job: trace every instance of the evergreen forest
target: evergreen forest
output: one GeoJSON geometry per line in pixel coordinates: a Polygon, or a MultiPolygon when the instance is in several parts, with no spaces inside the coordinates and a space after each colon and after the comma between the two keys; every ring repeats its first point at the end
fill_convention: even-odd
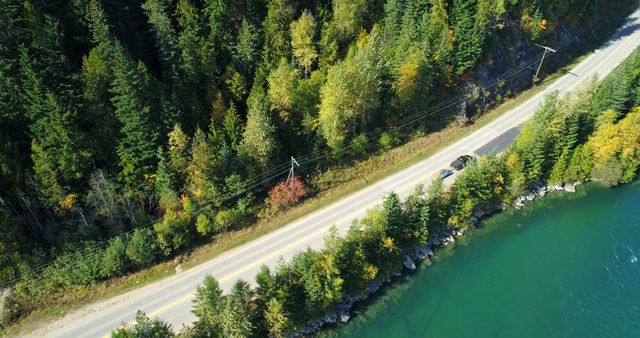
{"type": "MultiPolygon", "coordinates": [[[[518,204],[518,199],[545,186],[572,185],[590,181],[609,186],[632,182],[637,177],[640,167],[640,51],[638,48],[627,61],[600,83],[592,81],[571,95],[559,98],[556,92],[548,95],[512,145],[502,155],[489,154],[471,162],[449,187],[444,187],[442,179],[436,180],[428,189],[418,186],[414,192],[402,201],[396,193],[390,193],[377,208],[369,210],[364,218],[354,221],[344,237],[339,237],[335,228],[325,240],[325,248],[318,251],[310,249],[296,254],[291,260],[282,262],[273,269],[263,266],[256,276],[254,287],[243,280],[238,280],[227,294],[223,293],[217,280],[207,275],[196,292],[192,311],[198,317],[195,322],[182,328],[178,333],[178,337],[288,337],[315,331],[321,324],[336,322],[348,302],[361,302],[386,282],[393,281],[393,275],[403,270],[403,257],[411,253],[414,248],[422,246],[435,247],[442,244],[428,240],[432,236],[437,237],[452,230],[465,232],[478,224],[479,218],[518,204]],[[325,320],[318,325],[318,318],[325,320]]],[[[172,327],[158,318],[150,319],[140,312],[132,325],[115,330],[111,337],[144,337],[143,332],[154,332],[161,336],[175,335],[172,327]]]]}
{"type": "MultiPolygon", "coordinates": [[[[317,192],[310,178],[336,165],[348,163],[401,144],[414,135],[440,129],[455,121],[463,123],[513,93],[503,81],[496,89],[482,93],[482,104],[456,105],[436,115],[419,115],[430,107],[441,106],[461,92],[462,86],[481,78],[488,66],[500,73],[518,68],[529,81],[536,67],[525,59],[542,53],[533,43],[565,46],[570,39],[580,47],[562,51],[547,67],[556,67],[589,48],[619,24],[638,2],[633,0],[385,0],[0,0],[0,282],[14,287],[7,301],[1,325],[8,325],[53,301],[51,297],[75,286],[89,285],[151,266],[229,231],[248,227],[271,210],[282,210],[317,192]],[[292,155],[302,164],[290,183],[285,182],[292,155]],[[504,51],[513,59],[504,63],[504,51]]],[[[542,153],[521,154],[514,150],[513,156],[540,164],[510,189],[525,189],[550,163],[542,153]]],[[[632,96],[620,81],[608,84],[627,97],[593,109],[597,113],[609,108],[622,112],[632,104],[632,96]]],[[[553,148],[554,155],[573,160],[573,143],[553,148]]],[[[621,117],[607,115],[588,125],[611,122],[621,117]]],[[[627,177],[630,169],[622,162],[615,165],[627,177]]],[[[597,101],[610,100],[606,92],[597,101]]]]}

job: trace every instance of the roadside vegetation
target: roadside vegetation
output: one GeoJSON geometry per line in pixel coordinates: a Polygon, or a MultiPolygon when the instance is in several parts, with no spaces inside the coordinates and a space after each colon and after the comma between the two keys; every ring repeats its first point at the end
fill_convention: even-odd
{"type": "MultiPolygon", "coordinates": [[[[272,271],[264,266],[256,276],[256,287],[252,289],[246,281],[238,280],[228,295],[223,295],[216,280],[208,276],[197,290],[193,310],[199,320],[179,332],[180,337],[286,337],[308,321],[338,311],[338,304],[347,296],[357,297],[366,292],[371,283],[402,269],[402,253],[409,249],[426,244],[429,236],[443,226],[466,230],[472,226],[474,217],[499,210],[504,206],[513,205],[517,198],[541,185],[573,184],[577,182],[595,181],[610,187],[636,179],[640,166],[640,73],[640,48],[615,71],[600,83],[593,80],[571,95],[561,99],[555,94],[548,95],[531,120],[524,125],[522,132],[504,154],[485,156],[467,166],[449,189],[445,191],[441,180],[435,182],[426,192],[420,187],[402,202],[395,193],[388,194],[380,207],[370,210],[364,218],[354,221],[346,236],[338,237],[335,231],[325,240],[325,248],[320,251],[308,250],[297,254],[291,261],[283,262],[272,271]]],[[[149,320],[141,314],[135,324],[115,331],[114,336],[135,336],[134,331],[149,320]]],[[[159,319],[154,319],[165,335],[173,332],[159,319]]]]}
{"type": "MultiPolygon", "coordinates": [[[[413,116],[457,97],[460,85],[476,77],[475,70],[492,62],[495,51],[523,41],[530,55],[533,43],[553,44],[567,41],[568,31],[579,32],[588,40],[613,27],[590,24],[594,17],[613,24],[631,8],[635,1],[587,1],[573,7],[526,1],[455,0],[297,2],[281,0],[238,2],[231,1],[147,0],[141,5],[125,6],[114,1],[84,0],[64,1],[0,0],[0,139],[0,281],[12,290],[5,300],[0,326],[8,327],[35,310],[66,302],[66,294],[165,262],[204,243],[251,226],[335,185],[324,174],[396,147],[418,133],[433,133],[455,120],[463,124],[488,108],[473,103],[464,110],[454,105],[434,115],[413,116]],[[292,154],[303,164],[291,185],[283,184],[292,154]]],[[[496,103],[513,94],[502,82],[481,95],[494,96],[496,103]]],[[[531,65],[521,68],[527,79],[533,70],[531,65]]],[[[527,60],[512,60],[502,71],[527,60]]]]}

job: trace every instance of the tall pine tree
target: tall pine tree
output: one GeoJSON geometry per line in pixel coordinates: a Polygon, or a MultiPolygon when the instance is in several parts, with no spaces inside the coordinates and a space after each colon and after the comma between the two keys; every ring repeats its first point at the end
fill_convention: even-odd
{"type": "Polygon", "coordinates": [[[116,110],[116,114],[121,124],[121,135],[117,149],[121,171],[119,177],[129,187],[142,187],[145,176],[154,172],[156,161],[156,151],[159,146],[159,136],[157,120],[157,108],[155,104],[154,89],[151,83],[150,76],[145,66],[142,62],[135,63],[126,52],[120,43],[116,43],[114,53],[114,79],[111,89],[114,95],[112,100],[116,110]]]}
{"type": "Polygon", "coordinates": [[[482,55],[483,49],[483,32],[478,30],[476,22],[475,13],[477,6],[477,0],[454,0],[450,18],[455,40],[453,53],[454,67],[455,75],[460,76],[475,67],[482,55]]]}

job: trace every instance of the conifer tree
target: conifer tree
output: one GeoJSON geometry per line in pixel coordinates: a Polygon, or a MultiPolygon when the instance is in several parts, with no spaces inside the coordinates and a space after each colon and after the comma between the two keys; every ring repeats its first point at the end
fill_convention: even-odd
{"type": "Polygon", "coordinates": [[[624,75],[619,73],[616,73],[604,80],[594,95],[594,100],[591,113],[593,116],[607,110],[612,110],[620,114],[619,116],[627,110],[630,99],[631,91],[624,75]]]}
{"type": "Polygon", "coordinates": [[[62,31],[58,20],[48,15],[42,15],[34,9],[32,14],[28,16],[32,27],[31,42],[28,48],[29,61],[33,70],[40,78],[42,86],[58,97],[63,97],[65,102],[76,107],[80,104],[80,94],[78,90],[79,86],[77,73],[73,71],[71,65],[63,47],[64,35],[62,31]]]}
{"type": "Polygon", "coordinates": [[[231,9],[227,4],[225,0],[204,0],[204,12],[207,17],[208,22],[207,22],[209,30],[208,42],[217,47],[227,48],[232,40],[231,23],[231,18],[229,14],[231,9]]]}
{"type": "Polygon", "coordinates": [[[204,201],[215,202],[215,198],[217,193],[217,188],[215,184],[215,173],[218,163],[217,155],[203,130],[197,129],[193,137],[191,148],[191,160],[186,170],[187,176],[187,186],[189,191],[196,201],[204,201]]]}
{"type": "Polygon", "coordinates": [[[205,81],[206,75],[203,69],[206,60],[203,60],[203,50],[205,48],[205,42],[203,16],[191,1],[193,0],[181,0],[177,2],[175,14],[179,29],[177,36],[177,45],[179,56],[179,67],[178,72],[180,76],[177,83],[180,102],[182,104],[181,108],[191,115],[180,118],[185,124],[185,129],[191,131],[197,126],[202,126],[207,124],[208,114],[203,98],[205,94],[206,85],[205,81]]]}
{"type": "Polygon", "coordinates": [[[402,232],[403,232],[403,246],[425,245],[428,233],[427,226],[429,219],[430,208],[425,198],[423,188],[420,184],[415,190],[403,203],[403,211],[405,222],[402,232]]]}
{"type": "Polygon", "coordinates": [[[171,22],[165,0],[147,0],[142,7],[149,19],[149,22],[155,34],[155,39],[159,52],[162,71],[162,86],[161,109],[164,121],[162,131],[167,132],[177,121],[190,122],[183,117],[183,112],[187,110],[184,103],[194,102],[195,100],[189,98],[191,90],[183,86],[183,82],[186,78],[180,72],[182,60],[180,58],[180,52],[178,48],[177,36],[171,22]]]}
{"type": "Polygon", "coordinates": [[[250,337],[253,330],[253,326],[251,322],[253,316],[251,306],[251,301],[253,296],[253,292],[247,282],[239,279],[233,286],[231,292],[226,298],[226,303],[222,312],[222,333],[224,337],[237,338],[250,337]]]}
{"type": "Polygon", "coordinates": [[[402,27],[402,19],[405,6],[407,1],[405,0],[389,0],[385,2],[384,9],[384,38],[393,43],[400,35],[402,27]]]}
{"type": "Polygon", "coordinates": [[[267,65],[275,65],[281,58],[289,59],[291,54],[291,37],[289,27],[294,18],[295,10],[288,0],[269,0],[267,4],[267,16],[263,23],[264,38],[263,59],[267,65]]]}
{"type": "Polygon", "coordinates": [[[249,77],[254,72],[260,51],[261,35],[259,30],[254,23],[246,19],[242,20],[238,33],[237,44],[233,47],[232,54],[233,61],[235,68],[241,71],[245,77],[249,77]]]}
{"type": "Polygon", "coordinates": [[[146,0],[142,7],[148,17],[149,22],[155,35],[156,44],[158,48],[163,71],[163,78],[170,83],[175,82],[179,75],[178,70],[180,67],[180,54],[178,50],[178,44],[176,34],[171,22],[167,9],[167,3],[163,0],[146,0]]]}
{"type": "MultiPolygon", "coordinates": [[[[32,39],[29,48],[24,47],[20,48],[20,65],[22,80],[23,110],[30,122],[31,137],[35,140],[41,153],[37,158],[41,160],[46,159],[52,161],[48,166],[55,170],[60,184],[68,187],[79,182],[85,175],[88,168],[90,154],[85,147],[85,136],[80,127],[78,110],[82,108],[77,73],[73,72],[62,46],[63,35],[58,21],[54,18],[40,13],[34,7],[29,7],[28,21],[32,28],[32,39]]],[[[49,199],[49,203],[56,203],[55,199],[49,199]]],[[[43,167],[44,163],[39,163],[35,166],[43,167]]]]}
{"type": "Polygon", "coordinates": [[[268,303],[265,310],[263,315],[267,323],[268,334],[270,338],[285,338],[290,325],[289,320],[281,303],[275,298],[271,298],[268,303]]]}
{"type": "Polygon", "coordinates": [[[55,162],[47,152],[34,140],[31,147],[32,154],[33,168],[38,186],[39,190],[52,206],[54,206],[63,199],[66,193],[66,189],[61,185],[58,178],[59,173],[55,165],[55,162]]]}
{"type": "Polygon", "coordinates": [[[145,337],[162,337],[171,338],[175,336],[171,325],[159,319],[151,319],[144,313],[139,310],[136,315],[135,322],[131,325],[127,327],[123,327],[116,330],[111,333],[111,337],[116,338],[145,337]]]}
{"type": "Polygon", "coordinates": [[[242,121],[234,104],[231,103],[225,115],[223,122],[223,126],[225,137],[226,144],[230,146],[234,151],[238,151],[242,139],[243,125],[242,121]]]}
{"type": "Polygon", "coordinates": [[[40,187],[47,200],[53,205],[60,201],[62,191],[68,189],[72,184],[77,183],[86,173],[88,167],[90,155],[83,146],[83,135],[78,128],[77,113],[68,103],[62,104],[52,91],[52,89],[47,88],[41,74],[36,73],[32,60],[28,55],[26,50],[22,48],[20,61],[21,65],[21,72],[24,79],[22,84],[24,97],[29,99],[25,100],[24,111],[30,122],[29,129],[33,140],[32,145],[34,168],[36,175],[36,180],[41,183],[40,187]],[[57,191],[56,194],[47,192],[46,190],[57,191]]]}
{"type": "Polygon", "coordinates": [[[222,326],[222,320],[221,315],[224,309],[224,299],[218,281],[209,275],[206,275],[203,281],[203,285],[198,287],[196,291],[193,308],[192,312],[198,317],[195,327],[196,331],[204,335],[211,337],[221,337],[222,326]]]}
{"type": "Polygon", "coordinates": [[[19,178],[29,165],[28,154],[23,151],[30,148],[28,133],[27,121],[21,102],[19,46],[26,43],[24,31],[20,24],[20,19],[23,9],[19,0],[1,0],[0,5],[3,11],[0,11],[0,190],[9,191],[10,187],[5,185],[13,185],[18,183],[19,178]]]}
{"type": "Polygon", "coordinates": [[[568,148],[564,148],[561,154],[557,159],[553,165],[549,174],[547,181],[550,185],[560,184],[564,183],[564,179],[565,173],[569,159],[570,153],[568,148]]]}
{"type": "Polygon", "coordinates": [[[455,66],[455,75],[460,76],[475,67],[482,55],[483,51],[483,37],[484,31],[476,23],[475,12],[477,8],[477,0],[454,0],[451,12],[451,22],[454,33],[455,39],[453,54],[453,58],[455,66]]]}
{"type": "Polygon", "coordinates": [[[111,100],[112,96],[110,89],[113,81],[112,64],[109,57],[108,44],[100,44],[90,50],[87,56],[83,57],[82,64],[82,70],[83,96],[86,108],[83,117],[85,127],[89,136],[88,141],[95,159],[100,167],[110,167],[117,162],[116,147],[119,128],[119,123],[115,115],[115,109],[111,100]]]}
{"type": "Polygon", "coordinates": [[[405,225],[405,221],[403,216],[402,207],[399,197],[396,193],[391,193],[384,198],[382,206],[383,212],[387,222],[386,233],[387,231],[388,236],[392,238],[399,244],[402,238],[402,230],[405,225]]]}
{"type": "Polygon", "coordinates": [[[154,95],[148,72],[145,66],[140,62],[136,65],[120,44],[116,43],[114,54],[114,79],[111,90],[114,95],[112,101],[116,109],[116,114],[121,124],[121,138],[118,144],[117,149],[121,171],[120,178],[129,187],[141,187],[145,179],[145,175],[153,173],[156,162],[156,154],[159,144],[159,136],[158,127],[152,114],[158,109],[154,107],[154,95]]]}
{"type": "Polygon", "coordinates": [[[224,67],[228,60],[229,50],[232,43],[232,30],[229,12],[230,8],[227,5],[225,0],[205,0],[203,6],[203,11],[205,15],[205,26],[207,29],[204,39],[202,48],[200,49],[203,68],[202,68],[211,84],[214,82],[217,75],[224,71],[224,67]]]}
{"type": "Polygon", "coordinates": [[[108,45],[108,49],[112,47],[113,39],[110,26],[107,20],[106,14],[99,0],[89,0],[87,13],[89,30],[91,31],[92,38],[91,39],[94,45],[108,45]]]}
{"type": "Polygon", "coordinates": [[[176,6],[176,14],[178,26],[180,27],[180,32],[178,33],[177,44],[180,51],[180,57],[182,61],[180,64],[180,69],[184,76],[190,79],[191,83],[200,83],[197,79],[201,76],[200,71],[200,61],[199,50],[203,41],[202,34],[202,25],[200,13],[191,0],[179,0],[176,6]]]}
{"type": "Polygon", "coordinates": [[[450,32],[448,22],[449,20],[445,0],[433,0],[431,8],[428,14],[423,17],[422,29],[424,30],[423,51],[431,51],[433,62],[435,64],[440,75],[446,77],[443,79],[446,84],[450,79],[451,75],[448,68],[447,64],[451,62],[451,55],[453,48],[453,38],[450,32]]]}
{"type": "Polygon", "coordinates": [[[413,51],[413,46],[418,45],[421,40],[421,26],[424,14],[428,8],[425,2],[418,0],[408,1],[403,11],[400,28],[397,35],[391,40],[395,50],[394,56],[392,57],[391,62],[393,66],[397,67],[401,61],[407,57],[407,55],[413,51]]]}

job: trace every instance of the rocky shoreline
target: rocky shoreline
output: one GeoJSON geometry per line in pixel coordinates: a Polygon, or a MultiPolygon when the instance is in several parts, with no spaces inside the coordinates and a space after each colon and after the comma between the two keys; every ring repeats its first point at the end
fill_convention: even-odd
{"type": "Polygon", "coordinates": [[[532,201],[539,197],[544,197],[548,192],[561,191],[572,193],[576,193],[576,187],[584,183],[580,181],[575,181],[577,182],[563,184],[549,185],[540,185],[531,191],[523,195],[516,198],[513,206],[517,209],[521,209],[527,201],[532,201]]]}
{"type": "MultiPolygon", "coordinates": [[[[317,332],[326,325],[332,325],[349,322],[351,315],[351,310],[354,305],[367,299],[378,291],[384,286],[391,283],[393,278],[401,277],[403,268],[412,271],[416,269],[416,264],[433,256],[438,248],[455,243],[457,238],[465,235],[466,231],[462,229],[455,229],[448,224],[435,233],[430,235],[427,244],[403,251],[402,259],[402,266],[399,270],[371,282],[365,293],[359,296],[346,296],[338,305],[336,311],[327,314],[319,318],[308,321],[305,325],[288,336],[290,338],[304,337],[317,332]]],[[[513,203],[514,209],[522,209],[526,203],[544,197],[547,193],[559,191],[571,193],[575,193],[578,186],[584,183],[580,181],[571,183],[551,185],[540,184],[530,191],[516,198],[513,203]]],[[[508,209],[509,205],[503,204],[495,210],[473,215],[471,219],[472,227],[477,227],[482,219],[497,212],[508,209]]]]}

